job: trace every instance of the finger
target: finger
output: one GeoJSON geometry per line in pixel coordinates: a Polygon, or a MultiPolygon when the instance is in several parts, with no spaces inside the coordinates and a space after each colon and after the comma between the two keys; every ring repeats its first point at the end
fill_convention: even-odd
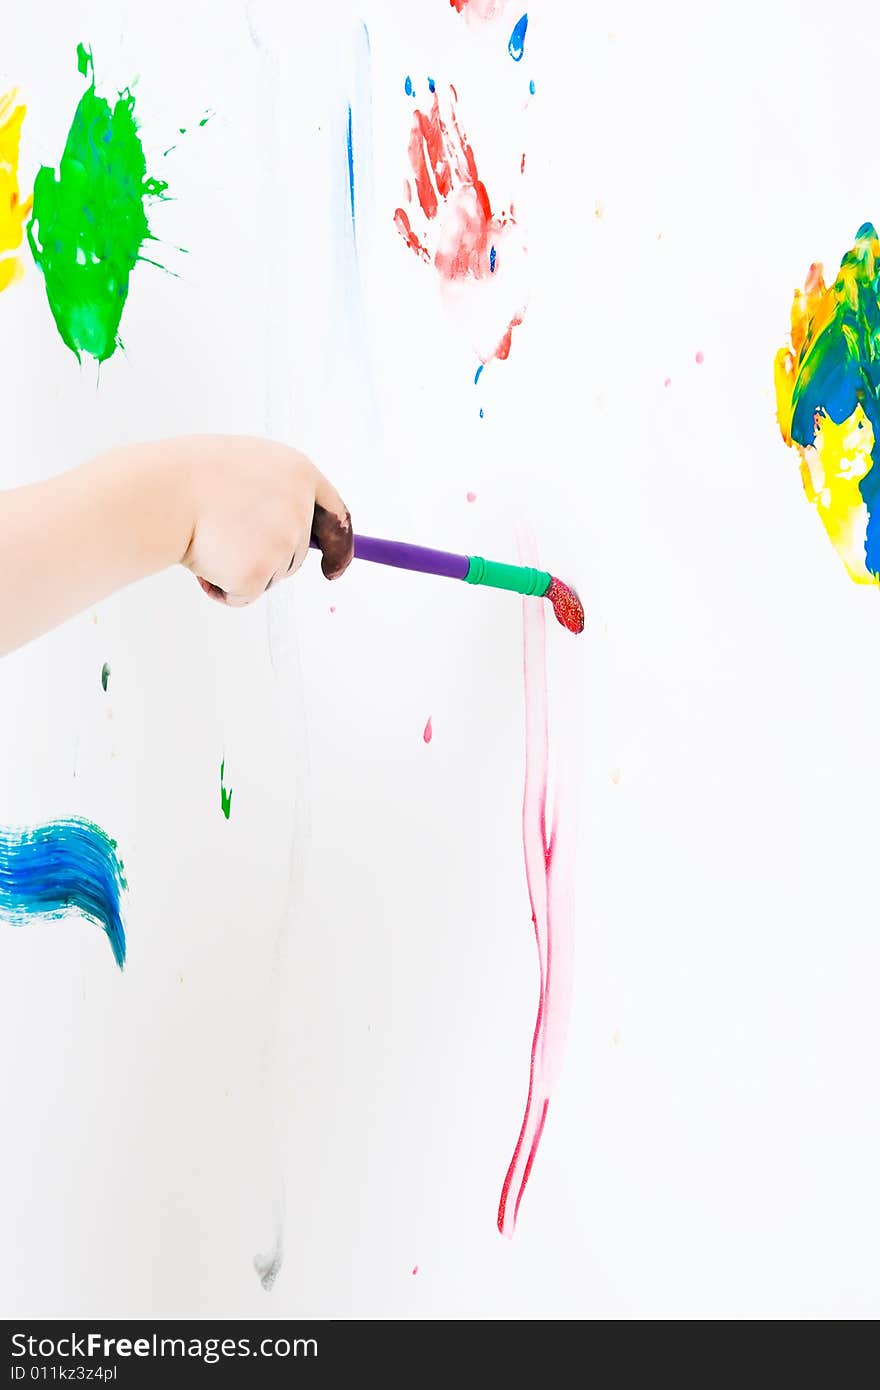
{"type": "Polygon", "coordinates": [[[336,490],[323,476],[318,475],[311,538],[323,554],[321,565],[324,576],[329,579],[338,578],[347,568],[353,557],[354,539],[350,514],[336,490]]]}
{"type": "Polygon", "coordinates": [[[237,594],[228,592],[200,576],[196,576],[199,584],[205,594],[213,600],[221,603],[228,607],[241,608],[253,602],[270,587],[273,582],[272,578],[260,591],[249,594],[237,594]]]}
{"type": "Polygon", "coordinates": [[[223,589],[200,576],[196,576],[199,584],[205,594],[209,597],[216,601],[224,603],[228,600],[226,593],[223,589]]]}

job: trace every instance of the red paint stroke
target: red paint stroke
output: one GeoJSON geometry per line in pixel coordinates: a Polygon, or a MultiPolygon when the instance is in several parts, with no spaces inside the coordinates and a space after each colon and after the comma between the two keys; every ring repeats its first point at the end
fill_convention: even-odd
{"type": "Polygon", "coordinates": [[[431,742],[433,735],[432,720],[430,716],[429,716],[423,731],[423,740],[427,745],[431,742]]]}
{"type": "MultiPolygon", "coordinates": [[[[545,607],[526,598],[523,603],[523,658],[525,713],[525,775],[522,816],[523,845],[527,883],[539,963],[539,999],[531,1050],[527,1100],[518,1139],[503,1184],[497,1216],[498,1231],[509,1238],[513,1236],[520,1204],[534,1163],[563,1056],[570,1001],[574,943],[573,844],[573,818],[557,804],[552,820],[548,817],[549,745],[545,607]]],[[[532,544],[524,563],[538,565],[532,544]]]]}
{"type": "Polygon", "coordinates": [[[476,502],[477,495],[472,491],[468,491],[466,494],[466,500],[470,503],[476,502]]]}
{"type": "MultiPolygon", "coordinates": [[[[434,266],[443,286],[481,284],[496,287],[502,279],[506,240],[516,224],[512,202],[507,210],[494,214],[488,191],[479,174],[475,155],[460,126],[456,110],[457,94],[451,86],[447,119],[443,115],[436,90],[428,111],[415,109],[407,148],[412,180],[406,186],[406,202],[416,213],[419,209],[426,223],[423,233],[415,230],[405,208],[396,208],[393,221],[409,250],[434,266]]],[[[525,304],[508,305],[500,328],[495,318],[490,351],[480,350],[480,360],[505,359],[509,354],[513,329],[523,322],[525,304]]],[[[513,254],[515,261],[525,249],[520,245],[513,254]]]]}
{"type": "Polygon", "coordinates": [[[412,1267],[412,1275],[414,1276],[418,1275],[419,1269],[418,1263],[412,1267]]]}
{"type": "Polygon", "coordinates": [[[500,360],[506,360],[510,351],[513,328],[522,323],[522,314],[517,314],[512,320],[495,351],[494,355],[500,360]]]}

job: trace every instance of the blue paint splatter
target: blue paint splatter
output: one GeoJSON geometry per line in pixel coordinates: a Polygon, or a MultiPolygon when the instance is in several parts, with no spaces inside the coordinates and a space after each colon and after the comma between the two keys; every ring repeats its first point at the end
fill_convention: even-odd
{"type": "Polygon", "coordinates": [[[479,418],[483,419],[484,417],[484,409],[481,407],[479,411],[479,418]]]}
{"type": "Polygon", "coordinates": [[[347,153],[349,181],[350,210],[353,229],[355,225],[355,189],[352,132],[352,109],[349,103],[347,110],[347,153]]]}
{"type": "Polygon", "coordinates": [[[519,62],[523,56],[526,33],[528,25],[528,14],[526,13],[519,19],[510,36],[508,47],[509,54],[514,61],[519,62]]]}
{"type": "Polygon", "coordinates": [[[493,245],[490,249],[489,263],[490,269],[490,273],[494,273],[496,262],[496,250],[493,245]]]}
{"type": "Polygon", "coordinates": [[[407,96],[414,96],[414,88],[410,77],[408,74],[405,80],[405,92],[407,96]]]}
{"type": "Polygon", "coordinates": [[[534,95],[536,89],[534,80],[530,80],[529,85],[529,91],[531,95],[534,95]]]}
{"type": "Polygon", "coordinates": [[[478,367],[475,374],[474,379],[475,386],[479,381],[481,375],[484,369],[485,364],[481,363],[478,367]]]}
{"type": "Polygon", "coordinates": [[[125,933],[120,911],[120,895],[127,886],[115,843],[99,826],[78,817],[50,822],[30,830],[0,828],[0,914],[18,927],[35,918],[57,919],[75,910],[105,930],[118,967],[123,968],[126,952],[125,933]]]}
{"type": "Polygon", "coordinates": [[[433,78],[429,77],[428,80],[429,91],[432,95],[435,91],[435,82],[433,78]]]}

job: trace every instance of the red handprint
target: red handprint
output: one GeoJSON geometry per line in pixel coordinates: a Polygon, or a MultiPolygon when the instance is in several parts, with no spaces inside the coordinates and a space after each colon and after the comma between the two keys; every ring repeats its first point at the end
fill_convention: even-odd
{"type": "Polygon", "coordinates": [[[447,296],[468,320],[468,330],[481,361],[508,357],[513,328],[522,322],[526,301],[526,250],[510,204],[507,210],[494,215],[488,193],[480,177],[472,148],[463,135],[456,114],[457,93],[451,86],[448,121],[442,116],[436,91],[429,113],[415,110],[408,149],[412,178],[406,185],[407,200],[412,205],[414,188],[418,207],[426,222],[422,237],[414,230],[408,212],[399,206],[393,219],[404,240],[415,253],[436,268],[447,296]]]}
{"type": "Polygon", "coordinates": [[[467,18],[476,21],[489,21],[495,18],[505,7],[507,0],[450,0],[450,5],[459,13],[464,13],[467,18]]]}

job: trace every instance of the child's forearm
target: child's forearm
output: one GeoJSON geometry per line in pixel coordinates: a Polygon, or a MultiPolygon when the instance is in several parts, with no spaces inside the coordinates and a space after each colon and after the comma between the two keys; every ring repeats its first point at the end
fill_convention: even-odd
{"type": "Polygon", "coordinates": [[[52,480],[0,493],[0,654],[5,654],[122,587],[181,560],[190,544],[194,523],[185,454],[171,440],[156,445],[140,444],[115,449],[52,480]]]}

